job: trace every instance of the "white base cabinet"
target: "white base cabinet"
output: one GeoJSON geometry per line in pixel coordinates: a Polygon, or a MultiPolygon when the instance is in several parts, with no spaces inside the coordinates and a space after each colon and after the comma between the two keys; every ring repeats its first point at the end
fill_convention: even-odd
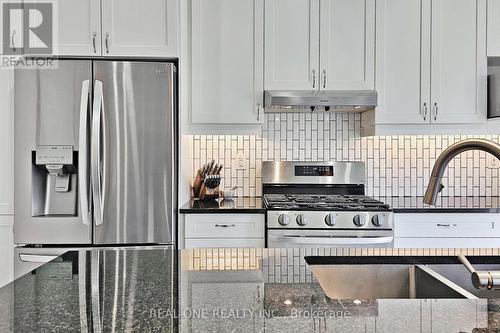
{"type": "Polygon", "coordinates": [[[265,244],[265,216],[262,214],[185,214],[185,221],[184,235],[185,239],[185,248],[207,248],[240,247],[248,247],[263,248],[265,244]]]}
{"type": "Polygon", "coordinates": [[[476,213],[420,213],[418,214],[394,214],[395,234],[394,247],[399,248],[495,248],[500,246],[500,214],[476,213]]]}

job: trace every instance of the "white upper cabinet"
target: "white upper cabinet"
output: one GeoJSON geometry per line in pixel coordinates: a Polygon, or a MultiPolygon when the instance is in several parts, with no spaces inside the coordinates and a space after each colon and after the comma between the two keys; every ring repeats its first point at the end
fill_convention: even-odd
{"type": "Polygon", "coordinates": [[[430,119],[430,53],[430,23],[430,2],[423,0],[377,0],[377,48],[376,88],[378,92],[378,106],[375,114],[378,123],[408,123],[415,124],[428,123],[430,119]]]}
{"type": "Polygon", "coordinates": [[[375,0],[320,0],[320,88],[328,90],[349,90],[353,89],[374,90],[375,40],[375,0]]]}
{"type": "Polygon", "coordinates": [[[177,0],[102,0],[102,51],[103,55],[119,56],[152,56],[173,57],[177,57],[177,27],[178,15],[177,0]]]}
{"type": "Polygon", "coordinates": [[[59,55],[101,55],[101,30],[100,7],[100,0],[60,0],[53,3],[58,5],[56,9],[57,17],[57,35],[55,43],[55,53],[59,55]]]}
{"type": "Polygon", "coordinates": [[[265,90],[307,90],[318,89],[319,77],[319,0],[265,0],[265,90]]]}
{"type": "Polygon", "coordinates": [[[488,14],[487,19],[487,56],[500,56],[500,0],[488,0],[487,5],[488,14]]]}
{"type": "Polygon", "coordinates": [[[218,124],[222,123],[241,124],[259,124],[262,116],[263,66],[263,0],[193,0],[191,8],[191,123],[218,124]]]}
{"type": "MultiPolygon", "coordinates": [[[[486,0],[377,0],[376,77],[376,89],[379,95],[379,104],[371,120],[376,124],[400,124],[411,125],[434,124],[486,123],[486,72],[487,68],[486,47],[486,0]]],[[[430,134],[425,127],[419,126],[422,131],[411,130],[412,134],[430,134]]],[[[391,127],[386,130],[367,134],[391,134],[391,127]]],[[[393,127],[395,134],[404,134],[400,127],[393,127]]],[[[439,127],[428,126],[429,131],[435,129],[439,132],[439,127]]],[[[452,132],[456,133],[457,128],[451,127],[452,132]]]]}
{"type": "Polygon", "coordinates": [[[375,39],[375,0],[267,0],[265,4],[265,90],[320,90],[337,89],[342,90],[374,88],[375,39]]]}
{"type": "Polygon", "coordinates": [[[431,65],[431,92],[432,122],[439,123],[477,123],[486,119],[486,70],[487,66],[486,51],[486,31],[477,18],[481,15],[485,15],[485,6],[481,7],[482,0],[433,0],[432,4],[431,65]]]}

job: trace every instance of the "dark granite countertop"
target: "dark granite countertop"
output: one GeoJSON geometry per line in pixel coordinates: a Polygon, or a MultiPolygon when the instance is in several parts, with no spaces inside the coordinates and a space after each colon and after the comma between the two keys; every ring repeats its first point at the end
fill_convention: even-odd
{"type": "MultiPolygon", "coordinates": [[[[375,197],[376,199],[389,204],[395,213],[500,213],[500,197],[445,197],[439,196],[435,206],[430,206],[423,203],[423,197],[375,197]]],[[[263,206],[261,197],[239,197],[232,200],[225,200],[221,198],[209,201],[203,201],[192,199],[180,208],[180,213],[185,214],[214,213],[246,213],[263,214],[267,211],[263,206]]]]}
{"type": "Polygon", "coordinates": [[[376,197],[376,199],[390,205],[395,213],[477,213],[500,213],[500,197],[446,197],[438,196],[437,201],[435,206],[430,206],[423,203],[423,197],[376,197]]]}
{"type": "MultiPolygon", "coordinates": [[[[423,331],[444,332],[491,332],[500,329],[500,299],[330,299],[316,280],[304,258],[342,256],[345,263],[346,256],[356,256],[358,261],[365,256],[397,256],[401,249],[206,249],[177,251],[167,247],[163,249],[116,249],[69,252],[0,289],[0,332],[37,332],[50,331],[73,332],[329,332],[419,332],[423,331]]],[[[404,254],[421,256],[452,255],[446,249],[406,250],[404,254]]],[[[475,254],[474,250],[452,249],[454,253],[475,254]]],[[[481,255],[500,256],[500,251],[493,250],[481,255]]]]}
{"type": "Polygon", "coordinates": [[[237,197],[233,199],[226,199],[220,198],[216,200],[204,200],[192,199],[180,208],[180,213],[183,214],[216,213],[216,214],[225,213],[233,214],[237,213],[252,214],[265,214],[266,212],[261,197],[237,197]]]}

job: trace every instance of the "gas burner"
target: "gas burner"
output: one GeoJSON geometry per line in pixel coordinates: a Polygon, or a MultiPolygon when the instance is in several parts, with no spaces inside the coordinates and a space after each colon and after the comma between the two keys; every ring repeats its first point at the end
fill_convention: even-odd
{"type": "Polygon", "coordinates": [[[299,209],[326,210],[389,210],[390,206],[372,198],[361,195],[296,195],[288,195],[266,194],[264,196],[265,205],[269,209],[299,209]]]}

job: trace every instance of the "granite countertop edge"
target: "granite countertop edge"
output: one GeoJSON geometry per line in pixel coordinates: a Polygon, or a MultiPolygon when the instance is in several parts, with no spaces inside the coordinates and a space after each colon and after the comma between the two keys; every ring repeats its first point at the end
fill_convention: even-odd
{"type": "MultiPolygon", "coordinates": [[[[380,197],[374,196],[374,198],[390,205],[394,213],[500,213],[500,197],[442,197],[438,198],[438,203],[436,207],[418,205],[415,203],[422,203],[423,197],[380,197]],[[443,207],[444,202],[450,202],[449,207],[443,207]],[[489,204],[484,203],[489,202],[489,204]]],[[[267,211],[262,202],[259,195],[254,197],[239,197],[234,199],[235,204],[234,207],[221,207],[222,198],[217,201],[213,204],[208,203],[205,207],[193,207],[197,199],[191,199],[179,209],[179,214],[265,214],[267,211]],[[252,206],[244,201],[253,201],[252,206]]]]}

